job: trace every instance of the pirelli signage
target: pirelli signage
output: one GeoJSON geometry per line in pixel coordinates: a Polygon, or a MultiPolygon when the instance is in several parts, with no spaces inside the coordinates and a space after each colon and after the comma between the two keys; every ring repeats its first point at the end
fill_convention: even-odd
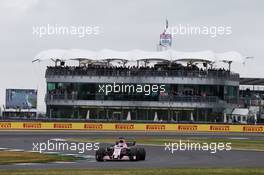
{"type": "Polygon", "coordinates": [[[180,131],[197,131],[198,130],[198,126],[196,125],[178,125],[177,129],[180,131]]]}
{"type": "Polygon", "coordinates": [[[246,132],[264,132],[263,127],[264,126],[243,126],[243,131],[246,132]]]}
{"type": "Polygon", "coordinates": [[[221,131],[226,132],[230,131],[230,126],[226,125],[210,125],[210,131],[221,131]]]}
{"type": "Polygon", "coordinates": [[[89,123],[85,123],[84,125],[84,129],[93,130],[102,130],[103,128],[103,124],[89,123]]]}
{"type": "Polygon", "coordinates": [[[12,125],[9,121],[8,123],[0,123],[0,129],[12,129],[12,125]]]}
{"type": "Polygon", "coordinates": [[[134,130],[134,124],[115,124],[115,129],[118,130],[134,130]]]}
{"type": "Polygon", "coordinates": [[[53,126],[54,129],[72,129],[72,123],[54,123],[53,126]]]}
{"type": "Polygon", "coordinates": [[[166,129],[166,125],[162,124],[157,124],[153,125],[154,124],[150,125],[146,125],[146,130],[157,131],[165,131],[166,129]]]}
{"type": "Polygon", "coordinates": [[[208,124],[172,124],[154,123],[150,124],[146,123],[145,124],[141,123],[99,123],[77,122],[20,122],[0,122],[0,130],[15,130],[19,129],[20,130],[52,130],[52,129],[57,130],[80,130],[103,131],[140,131],[153,132],[157,131],[164,132],[168,131],[173,132],[237,132],[260,133],[264,133],[264,125],[242,125],[208,124]]]}
{"type": "Polygon", "coordinates": [[[23,128],[28,129],[41,129],[42,128],[41,124],[42,125],[41,123],[36,123],[31,122],[27,123],[23,123],[23,128]]]}

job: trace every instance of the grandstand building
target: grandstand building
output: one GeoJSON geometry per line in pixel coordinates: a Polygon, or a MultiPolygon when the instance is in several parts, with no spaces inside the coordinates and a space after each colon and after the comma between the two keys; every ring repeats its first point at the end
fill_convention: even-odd
{"type": "MultiPolygon", "coordinates": [[[[216,54],[212,52],[183,53],[170,50],[159,52],[132,51],[128,52],[120,52],[108,50],[104,50],[98,52],[70,50],[57,52],[52,58],[57,58],[54,66],[47,67],[45,76],[47,84],[46,103],[48,117],[53,118],[81,119],[90,120],[127,121],[152,121],[175,122],[223,122],[226,110],[230,108],[234,108],[238,105],[239,97],[239,74],[230,71],[230,64],[238,58],[236,53],[216,54]],[[229,64],[228,68],[217,67],[217,63],[223,61],[229,64]]],[[[49,50],[49,53],[41,53],[40,55],[50,59],[52,54],[49,50]]]]}

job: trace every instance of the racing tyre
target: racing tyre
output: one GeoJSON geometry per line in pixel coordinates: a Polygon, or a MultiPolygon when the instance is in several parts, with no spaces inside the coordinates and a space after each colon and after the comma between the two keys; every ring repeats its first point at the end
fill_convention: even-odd
{"type": "Polygon", "coordinates": [[[136,148],[131,148],[130,153],[129,159],[132,161],[136,161],[139,160],[139,156],[138,151],[136,148]]]}
{"type": "Polygon", "coordinates": [[[103,161],[103,157],[105,156],[105,149],[103,148],[99,148],[96,152],[95,156],[97,161],[103,161]]]}
{"type": "Polygon", "coordinates": [[[146,154],[145,149],[143,148],[138,148],[139,161],[140,160],[145,160],[146,154]]]}

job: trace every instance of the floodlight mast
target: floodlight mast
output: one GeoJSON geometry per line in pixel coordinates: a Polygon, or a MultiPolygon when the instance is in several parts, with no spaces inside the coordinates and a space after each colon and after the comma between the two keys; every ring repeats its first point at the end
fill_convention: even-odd
{"type": "Polygon", "coordinates": [[[227,60],[223,60],[223,62],[228,64],[228,70],[231,71],[231,65],[233,61],[227,60]]]}

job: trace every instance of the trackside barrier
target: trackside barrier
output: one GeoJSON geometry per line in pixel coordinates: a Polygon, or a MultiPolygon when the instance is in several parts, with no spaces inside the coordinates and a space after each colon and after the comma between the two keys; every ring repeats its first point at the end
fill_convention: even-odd
{"type": "Polygon", "coordinates": [[[0,122],[0,130],[59,130],[80,130],[103,131],[144,131],[148,132],[159,131],[167,131],[190,132],[245,132],[249,132],[264,133],[264,125],[235,125],[213,124],[159,124],[161,123],[154,124],[150,124],[128,123],[96,123],[74,122],[0,122]]]}

